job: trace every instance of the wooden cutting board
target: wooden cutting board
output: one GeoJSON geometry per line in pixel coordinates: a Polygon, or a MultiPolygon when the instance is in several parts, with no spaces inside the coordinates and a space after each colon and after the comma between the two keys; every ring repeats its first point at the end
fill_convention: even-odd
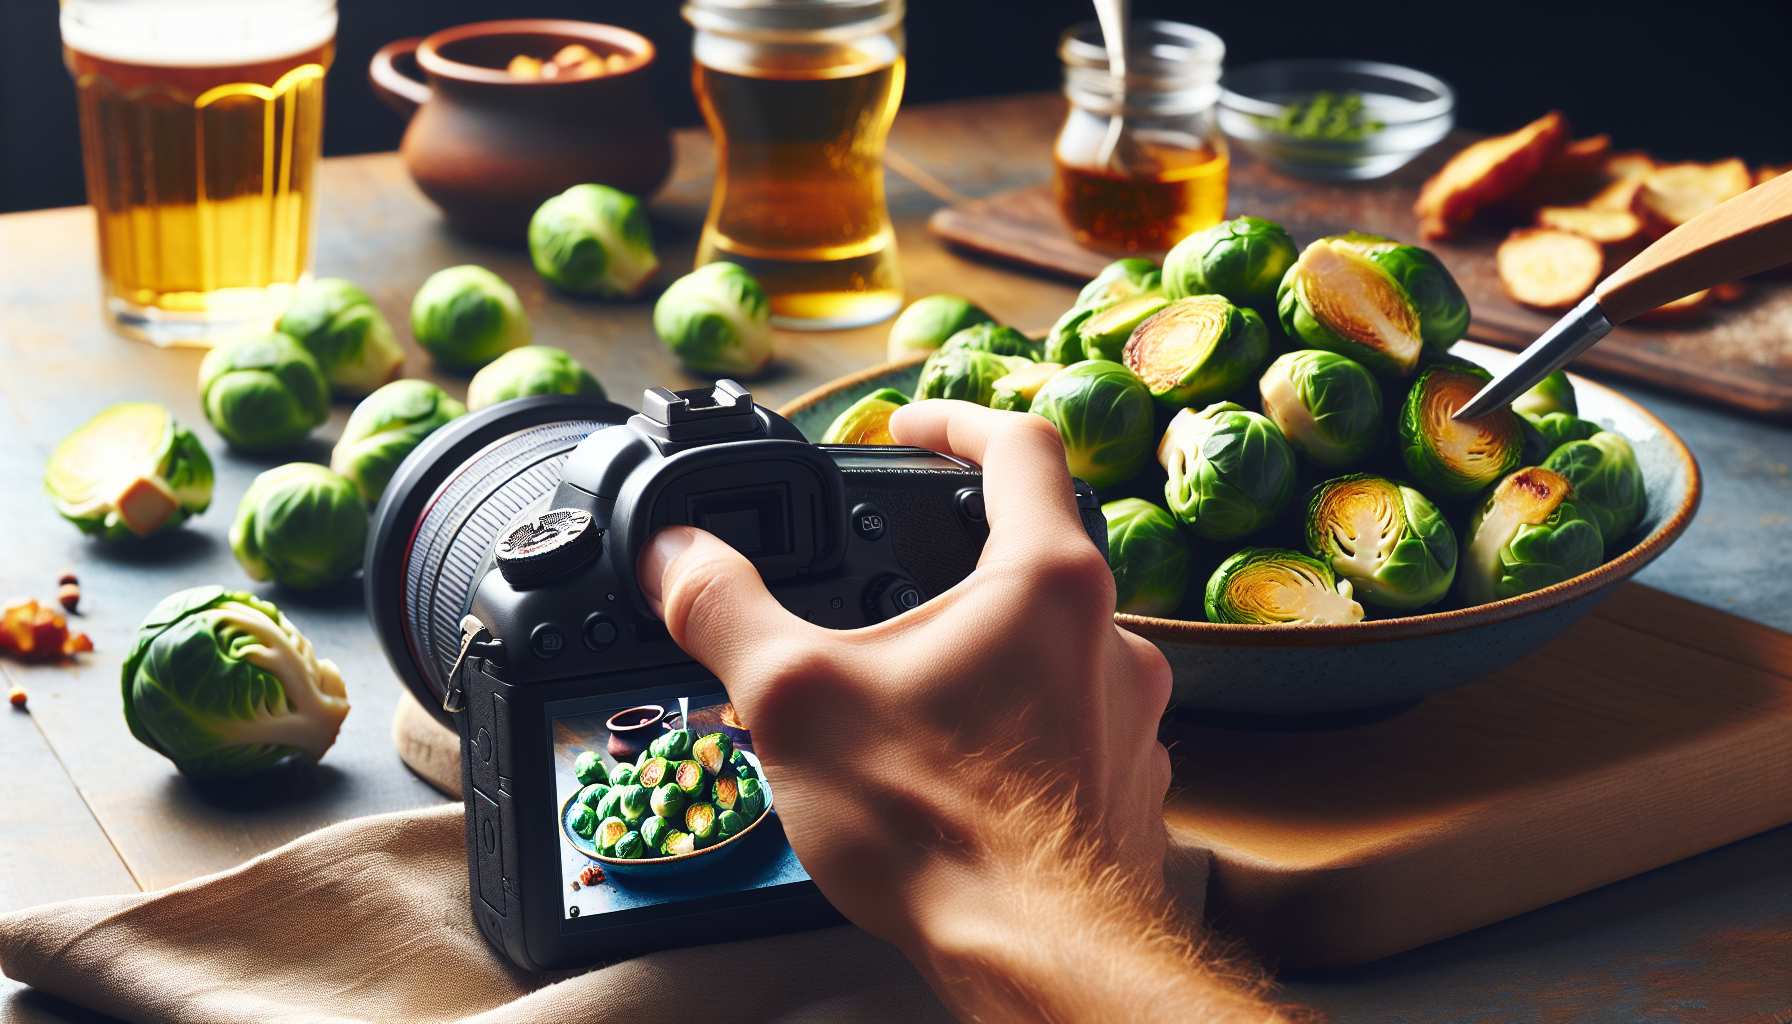
{"type": "MultiPolygon", "coordinates": [[[[1624,325],[1574,362],[1575,367],[1627,378],[1754,412],[1792,417],[1792,278],[1766,276],[1748,280],[1748,294],[1738,303],[1715,306],[1699,318],[1677,325],[1624,325]]],[[[1396,174],[1372,182],[1331,184],[1306,182],[1283,175],[1238,149],[1233,154],[1228,215],[1252,214],[1283,223],[1300,246],[1329,234],[1355,229],[1417,243],[1419,230],[1410,209],[1422,182],[1455,151],[1480,136],[1460,131],[1396,174]]],[[[936,211],[929,224],[936,234],[959,247],[1081,281],[1124,253],[1097,253],[1075,244],[1064,226],[1045,183],[936,211]]],[[[1477,228],[1459,241],[1426,244],[1448,265],[1472,304],[1471,339],[1510,348],[1523,348],[1555,320],[1516,304],[1503,295],[1493,255],[1505,228],[1477,228]]]]}
{"type": "Polygon", "coordinates": [[[1542,650],[1492,677],[1428,698],[1410,711],[1374,724],[1328,731],[1277,734],[1172,722],[1163,732],[1176,767],[1167,823],[1212,850],[1208,916],[1282,968],[1323,968],[1362,963],[1482,926],[1792,821],[1792,635],[1634,583],[1625,585],[1589,616],[1542,650]]]}

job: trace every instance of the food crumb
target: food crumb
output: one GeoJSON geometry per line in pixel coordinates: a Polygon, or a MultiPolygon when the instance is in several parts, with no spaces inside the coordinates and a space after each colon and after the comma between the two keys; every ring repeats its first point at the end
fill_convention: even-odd
{"type": "Polygon", "coordinates": [[[579,880],[575,880],[570,883],[571,890],[578,891],[581,889],[581,884],[579,880]]]}
{"type": "Polygon", "coordinates": [[[19,709],[25,709],[27,705],[28,696],[26,691],[23,687],[15,686],[11,689],[9,696],[9,701],[12,707],[19,709]]]}
{"type": "Polygon", "coordinates": [[[57,599],[64,609],[70,613],[76,612],[81,595],[78,578],[71,572],[65,572],[59,577],[57,599]]]}
{"type": "MultiPolygon", "coordinates": [[[[604,880],[605,876],[602,870],[593,864],[584,868],[580,875],[579,881],[588,886],[604,880]]],[[[578,882],[573,887],[578,888],[578,882]]]]}

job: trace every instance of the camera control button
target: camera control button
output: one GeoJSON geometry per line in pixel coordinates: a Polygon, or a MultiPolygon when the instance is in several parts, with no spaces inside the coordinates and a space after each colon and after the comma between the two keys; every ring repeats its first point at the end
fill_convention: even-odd
{"type": "Polygon", "coordinates": [[[595,524],[591,514],[581,509],[561,508],[513,524],[496,545],[496,563],[505,580],[514,587],[529,587],[546,583],[584,565],[600,548],[602,530],[595,524]]]}
{"type": "Polygon", "coordinates": [[[476,758],[483,764],[491,764],[494,752],[494,748],[491,736],[488,730],[482,727],[478,731],[473,745],[476,758]]]}
{"type": "Polygon", "coordinates": [[[880,539],[886,531],[886,520],[882,512],[870,504],[860,504],[851,511],[851,521],[853,528],[859,536],[868,541],[874,541],[880,539]]]}
{"type": "Polygon", "coordinates": [[[964,488],[957,492],[956,501],[960,514],[966,519],[972,522],[981,524],[986,521],[986,513],[984,497],[981,488],[964,488]]]}
{"type": "Polygon", "coordinates": [[[557,625],[550,623],[541,623],[533,629],[530,636],[531,649],[536,656],[544,660],[551,660],[558,657],[566,647],[565,635],[557,625]]]}
{"type": "Polygon", "coordinates": [[[914,582],[898,576],[888,576],[878,581],[867,591],[866,610],[872,621],[884,621],[920,606],[926,598],[914,582]]]}
{"type": "Polygon", "coordinates": [[[586,646],[594,651],[603,651],[613,644],[619,636],[618,626],[612,618],[601,613],[594,613],[585,620],[583,634],[586,646]]]}

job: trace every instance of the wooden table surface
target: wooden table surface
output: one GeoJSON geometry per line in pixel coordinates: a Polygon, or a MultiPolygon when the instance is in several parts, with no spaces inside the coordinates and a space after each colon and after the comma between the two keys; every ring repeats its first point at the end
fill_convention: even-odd
{"type": "MultiPolygon", "coordinates": [[[[194,385],[200,353],[158,350],[110,335],[98,313],[92,212],[79,208],[0,216],[0,597],[53,594],[58,573],[72,567],[83,580],[82,628],[98,647],[69,668],[0,664],[0,677],[29,688],[31,714],[0,713],[0,912],[58,899],[162,887],[227,867],[334,820],[443,801],[399,762],[387,735],[399,688],[367,625],[358,584],[308,596],[250,584],[230,554],[225,534],[236,502],[256,473],[279,462],[230,452],[200,415],[194,385]],[[344,673],[354,707],[337,744],[314,774],[251,788],[201,791],[129,736],[119,712],[118,665],[137,621],[166,593],[207,582],[247,588],[272,596],[344,673]],[[101,408],[126,398],[163,401],[204,439],[219,472],[212,510],[156,544],[92,545],[54,515],[38,486],[44,458],[58,440],[101,408]]],[[[1354,969],[1283,978],[1288,995],[1342,1021],[1729,1021],[1792,1018],[1784,964],[1792,951],[1792,828],[1780,829],[1444,942],[1354,969]]],[[[409,297],[433,270],[470,261],[490,267],[517,287],[541,343],[565,347],[594,370],[614,398],[633,405],[643,387],[696,385],[656,343],[649,324],[651,305],[572,301],[547,290],[521,254],[452,237],[391,154],[327,160],[322,171],[317,273],[354,279],[374,297],[408,344],[407,376],[427,376],[464,395],[465,378],[438,374],[407,337],[409,297]]],[[[920,107],[902,112],[891,135],[890,198],[909,296],[960,292],[1023,331],[1045,330],[1074,297],[1073,287],[954,255],[925,231],[926,217],[954,196],[983,196],[1044,179],[1063,101],[1039,95],[920,107]]],[[[1639,577],[1643,582],[1784,629],[1792,629],[1792,429],[1625,387],[1682,435],[1703,463],[1707,489],[1704,509],[1686,537],[1639,577]]],[[[830,334],[780,333],[777,367],[752,388],[774,406],[830,378],[881,360],[887,325],[830,334]]],[[[691,264],[714,170],[706,135],[679,132],[675,176],[652,205],[664,285],[691,264]]],[[[0,980],[0,1021],[93,1019],[82,1010],[0,980]]],[[[296,457],[324,461],[349,412],[344,404],[296,457]]]]}

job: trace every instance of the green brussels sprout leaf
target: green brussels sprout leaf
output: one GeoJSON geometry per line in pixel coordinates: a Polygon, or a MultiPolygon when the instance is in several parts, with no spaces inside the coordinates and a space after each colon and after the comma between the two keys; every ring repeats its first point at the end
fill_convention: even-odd
{"type": "Polygon", "coordinates": [[[1376,475],[1358,474],[1330,480],[1315,489],[1308,501],[1304,526],[1308,551],[1350,584],[1357,599],[1390,608],[1413,609],[1434,603],[1446,596],[1456,573],[1457,549],[1455,534],[1438,508],[1420,492],[1376,475]]]}
{"type": "Polygon", "coordinates": [[[1064,367],[1060,364],[1047,362],[1030,364],[1022,368],[1014,370],[993,382],[990,405],[992,409],[1023,412],[1030,411],[1033,399],[1048,380],[1064,367]]]}
{"type": "Polygon", "coordinates": [[[357,405],[331,455],[331,469],[349,480],[369,507],[375,507],[398,466],[432,432],[466,412],[468,408],[431,382],[420,380],[399,380],[383,386],[357,405]]]}
{"type": "Polygon", "coordinates": [[[1157,265],[1148,259],[1135,257],[1118,260],[1104,267],[1079,293],[1076,303],[1077,308],[1098,308],[1137,294],[1160,290],[1163,284],[1162,274],[1157,265]]]}
{"type": "Polygon", "coordinates": [[[208,352],[200,364],[200,400],[207,419],[229,443],[248,452],[273,452],[293,446],[329,417],[330,389],[315,358],[298,342],[284,334],[272,333],[231,340],[208,352]]]}
{"type": "Polygon", "coordinates": [[[1270,351],[1267,329],[1255,310],[1241,309],[1220,295],[1201,295],[1174,301],[1138,325],[1124,345],[1124,363],[1143,381],[1158,404],[1171,409],[1206,405],[1238,390],[1259,370],[1270,351]]]}
{"type": "Polygon", "coordinates": [[[657,852],[667,836],[674,830],[675,826],[669,819],[655,815],[648,818],[639,830],[644,844],[648,850],[657,852]]]}
{"type": "Polygon", "coordinates": [[[717,827],[716,832],[717,842],[723,842],[743,832],[749,823],[733,810],[722,810],[717,816],[717,827]]]}
{"type": "Polygon", "coordinates": [[[630,833],[629,827],[620,817],[610,816],[601,819],[595,827],[591,838],[601,855],[614,857],[617,843],[626,835],[630,833]]]}
{"type": "Polygon", "coordinates": [[[1566,412],[1554,412],[1536,416],[1520,414],[1525,435],[1525,461],[1541,465],[1557,448],[1574,441],[1584,441],[1601,432],[1602,428],[1597,424],[1566,412]]]}
{"type": "Polygon", "coordinates": [[[1383,407],[1380,385],[1366,369],[1346,357],[1318,349],[1302,349],[1279,356],[1260,377],[1259,388],[1265,415],[1273,421],[1293,448],[1319,466],[1330,469],[1346,468],[1372,454],[1381,440],[1383,407]]]}
{"type": "Polygon", "coordinates": [[[129,535],[146,536],[163,529],[171,529],[210,506],[214,480],[212,462],[194,433],[178,425],[167,408],[153,403],[126,402],[108,407],[61,441],[51,455],[45,468],[44,485],[57,512],[86,534],[110,540],[129,535]]]}
{"type": "Polygon", "coordinates": [[[1572,501],[1579,512],[1598,527],[1606,546],[1616,549],[1641,520],[1646,508],[1645,481],[1633,448],[1625,437],[1615,432],[1602,431],[1584,440],[1572,441],[1555,449],[1542,467],[1562,475],[1572,485],[1572,501]]]}
{"type": "Polygon", "coordinates": [[[930,356],[923,365],[914,397],[915,401],[937,398],[963,400],[986,406],[992,401],[994,382],[1005,376],[1017,366],[1027,366],[1029,361],[1019,357],[1006,357],[973,349],[942,349],[930,356]]]}
{"type": "Polygon", "coordinates": [[[301,588],[315,588],[341,581],[361,565],[368,528],[368,513],[365,503],[351,481],[325,467],[310,463],[292,463],[263,472],[254,480],[237,507],[237,516],[229,532],[231,549],[250,578],[301,588]]]}
{"type": "Polygon", "coordinates": [[[583,785],[588,786],[594,784],[608,782],[608,774],[600,755],[593,751],[582,751],[575,760],[573,770],[576,779],[583,785]]]}
{"type": "Polygon", "coordinates": [[[739,798],[734,810],[750,823],[764,813],[766,806],[764,787],[760,780],[752,778],[741,778],[739,785],[739,798]]]}
{"type": "Polygon", "coordinates": [[[609,770],[610,780],[614,786],[622,786],[636,784],[638,771],[635,765],[625,762],[621,762],[609,770]]]}
{"type": "Polygon", "coordinates": [[[713,776],[719,776],[735,751],[731,738],[724,733],[711,733],[697,740],[693,747],[693,757],[708,772],[713,776]]]}
{"type": "Polygon", "coordinates": [[[1189,545],[1176,521],[1167,511],[1143,499],[1126,498],[1104,504],[1101,509],[1107,522],[1108,560],[1116,582],[1116,612],[1149,616],[1171,616],[1180,605],[1186,592],[1191,555],[1189,545]]]}
{"type": "Polygon", "coordinates": [[[1119,484],[1137,474],[1149,461],[1155,426],[1154,402],[1144,383],[1122,364],[1105,360],[1088,360],[1069,366],[1050,377],[1035,395],[1029,410],[1054,424],[1064,446],[1070,473],[1098,490],[1119,484]]]}
{"type": "Polygon", "coordinates": [[[570,824],[573,831],[582,837],[589,839],[594,833],[597,823],[591,808],[582,804],[576,804],[573,809],[570,824]]]}
{"type": "Polygon", "coordinates": [[[649,752],[653,757],[664,758],[671,762],[688,760],[693,738],[692,733],[687,729],[681,728],[664,731],[649,744],[649,752]]]}
{"type": "Polygon", "coordinates": [[[1175,246],[1164,259],[1163,290],[1172,300],[1206,294],[1218,294],[1238,306],[1273,315],[1278,285],[1301,254],[1282,225],[1254,217],[1242,216],[1188,236],[1175,246]]]}
{"type": "Polygon", "coordinates": [[[1565,371],[1558,369],[1513,401],[1512,406],[1513,410],[1528,417],[1542,417],[1554,413],[1579,414],[1575,390],[1565,371]]]}
{"type": "Polygon", "coordinates": [[[1291,497],[1295,481],[1294,453],[1273,422],[1230,402],[1212,405],[1198,413],[1185,408],[1172,419],[1159,446],[1158,457],[1168,474],[1165,490],[1168,507],[1182,523],[1209,540],[1233,540],[1269,526],[1291,497]]]}
{"type": "Polygon", "coordinates": [[[637,831],[630,830],[617,840],[610,855],[616,859],[640,859],[649,855],[641,834],[637,831]]]}
{"type": "Polygon", "coordinates": [[[636,197],[600,184],[581,184],[547,200],[533,214],[528,229],[528,246],[535,269],[547,280],[568,292],[626,299],[638,295],[659,267],[644,206],[636,197]]]}
{"type": "Polygon", "coordinates": [[[671,820],[678,820],[687,802],[686,794],[673,782],[669,781],[653,789],[650,799],[650,805],[653,813],[671,820]]]}
{"type": "Polygon", "coordinates": [[[467,409],[476,411],[504,401],[539,394],[581,395],[601,399],[606,397],[605,390],[592,374],[563,350],[554,347],[530,345],[508,351],[478,371],[469,384],[467,409]]]}
{"type": "Polygon", "coordinates": [[[617,791],[616,814],[631,828],[638,828],[651,812],[651,792],[647,787],[637,784],[621,786],[617,791]]]}
{"type": "Polygon", "coordinates": [[[389,323],[365,293],[347,280],[323,278],[299,288],[274,329],[295,339],[313,355],[331,387],[339,394],[355,397],[365,396],[392,379],[403,362],[403,351],[389,323]]]}
{"type": "Polygon", "coordinates": [[[954,334],[941,346],[943,350],[970,349],[987,352],[1001,356],[1018,356],[1031,360],[1037,357],[1039,348],[1038,344],[1016,329],[989,322],[970,326],[954,334]]]}
{"type": "Polygon", "coordinates": [[[601,805],[611,787],[604,783],[599,782],[586,785],[581,789],[576,798],[578,803],[594,809],[601,805]]]}
{"type": "Polygon", "coordinates": [[[1209,580],[1205,592],[1205,609],[1209,622],[1255,625],[1307,625],[1361,622],[1363,607],[1353,599],[1350,581],[1338,579],[1330,568],[1321,561],[1293,551],[1271,548],[1245,547],[1222,563],[1209,580]]]}
{"type": "Polygon", "coordinates": [[[887,354],[890,361],[901,361],[928,353],[939,348],[953,335],[977,324],[994,322],[992,317],[967,299],[948,294],[938,294],[917,300],[901,313],[892,325],[887,344],[887,354]]]}

